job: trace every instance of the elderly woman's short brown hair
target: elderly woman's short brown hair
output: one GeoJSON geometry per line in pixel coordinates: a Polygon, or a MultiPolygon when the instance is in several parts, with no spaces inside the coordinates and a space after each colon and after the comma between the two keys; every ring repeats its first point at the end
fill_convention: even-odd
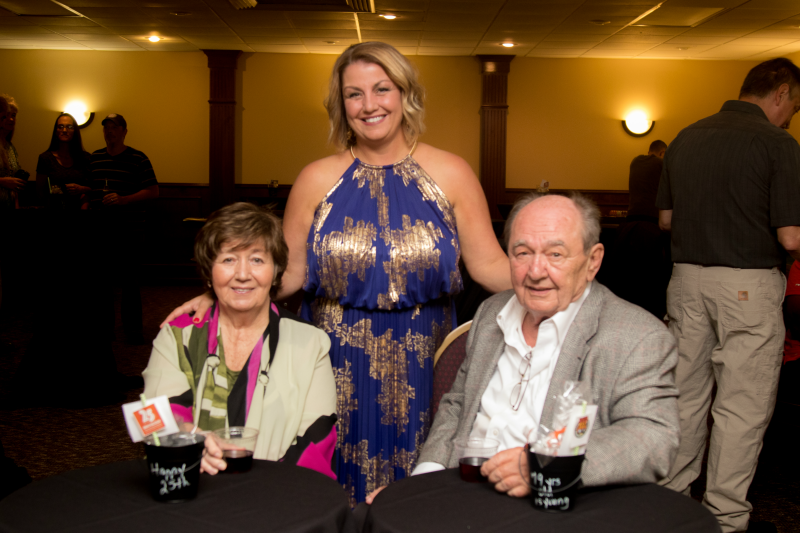
{"type": "Polygon", "coordinates": [[[275,270],[275,281],[270,291],[270,297],[275,298],[281,286],[281,280],[288,262],[288,249],[283,235],[281,221],[269,209],[243,202],[239,202],[224,207],[211,214],[206,223],[196,236],[194,252],[200,274],[204,282],[210,286],[212,282],[212,267],[223,245],[237,243],[236,249],[246,248],[257,242],[263,242],[265,250],[272,258],[275,270]]]}

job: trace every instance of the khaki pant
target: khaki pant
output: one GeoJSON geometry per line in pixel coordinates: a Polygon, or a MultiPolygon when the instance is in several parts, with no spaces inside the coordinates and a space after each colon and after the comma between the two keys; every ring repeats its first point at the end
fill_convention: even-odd
{"type": "Polygon", "coordinates": [[[764,435],[774,409],[785,331],[781,310],[786,279],[778,269],[739,269],[675,263],[668,290],[667,304],[670,330],[676,338],[679,357],[676,373],[681,427],[681,443],[677,458],[664,485],[689,495],[689,486],[700,474],[708,430],[707,421],[709,406],[713,417],[709,453],[706,491],[703,502],[717,517],[724,533],[746,530],[752,505],[746,501],[747,492],[754,475],[764,435]],[[717,394],[711,406],[711,395],[714,382],[717,386],[717,394]]]}

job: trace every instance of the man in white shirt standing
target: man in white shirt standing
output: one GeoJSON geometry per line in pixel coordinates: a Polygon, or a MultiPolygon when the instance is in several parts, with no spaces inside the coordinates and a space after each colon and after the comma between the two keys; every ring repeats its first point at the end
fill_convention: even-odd
{"type": "Polygon", "coordinates": [[[492,438],[501,442],[497,454],[482,466],[482,472],[498,490],[520,498],[530,492],[519,470],[520,453],[524,470],[528,470],[526,457],[522,452],[528,434],[541,424],[551,428],[555,399],[567,380],[589,381],[598,412],[583,464],[583,485],[654,482],[666,476],[679,445],[679,428],[674,371],[677,360],[674,339],[660,321],[642,309],[620,299],[594,280],[605,251],[599,241],[600,225],[598,208],[584,197],[531,194],[517,202],[506,225],[513,289],[489,298],[478,310],[468,337],[466,357],[450,392],[444,396],[413,475],[459,466],[454,444],[472,438],[492,438]]]}

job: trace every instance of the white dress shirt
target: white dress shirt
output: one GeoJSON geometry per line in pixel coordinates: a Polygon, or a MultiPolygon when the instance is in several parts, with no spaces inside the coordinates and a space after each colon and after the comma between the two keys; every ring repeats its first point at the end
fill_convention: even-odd
{"type": "MultiPolygon", "coordinates": [[[[528,434],[537,429],[553,373],[567,332],[591,289],[590,282],[581,297],[562,311],[540,323],[535,348],[527,345],[522,330],[522,323],[527,312],[516,297],[511,298],[498,315],[497,322],[504,335],[505,349],[499,359],[493,375],[481,399],[481,404],[469,438],[490,438],[500,442],[497,451],[523,446],[528,440],[528,434]],[[524,377],[529,380],[518,410],[512,409],[513,390],[520,381],[520,369],[526,369],[522,358],[530,353],[531,364],[524,377]]],[[[442,464],[428,462],[417,465],[412,475],[420,474],[444,469],[442,464]]]]}

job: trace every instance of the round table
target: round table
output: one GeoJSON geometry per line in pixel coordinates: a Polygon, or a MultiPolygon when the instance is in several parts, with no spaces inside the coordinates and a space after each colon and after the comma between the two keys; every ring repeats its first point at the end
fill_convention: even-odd
{"type": "Polygon", "coordinates": [[[406,478],[389,486],[377,496],[370,508],[365,522],[364,533],[440,533],[444,531],[466,531],[473,533],[486,531],[554,533],[578,532],[609,533],[645,532],[718,533],[720,528],[713,514],[691,498],[653,484],[582,489],[578,491],[573,511],[557,513],[544,512],[533,508],[528,498],[513,498],[495,491],[492,485],[487,483],[467,483],[460,479],[458,469],[449,469],[442,471],[406,478]]]}
{"type": "Polygon", "coordinates": [[[355,527],[347,495],[338,483],[320,473],[292,465],[266,461],[255,461],[250,472],[239,474],[201,475],[198,497],[186,503],[158,503],[151,497],[148,486],[148,472],[145,460],[136,460],[71,471],[34,482],[0,501],[0,533],[19,532],[146,532],[150,533],[182,531],[218,533],[222,531],[249,532],[293,532],[355,533],[355,527]]]}

